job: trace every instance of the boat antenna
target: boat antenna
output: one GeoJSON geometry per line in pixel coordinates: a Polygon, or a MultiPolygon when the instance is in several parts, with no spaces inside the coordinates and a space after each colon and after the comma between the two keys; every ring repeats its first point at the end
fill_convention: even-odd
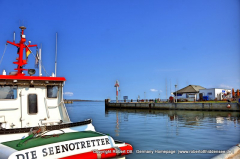
{"type": "Polygon", "coordinates": [[[56,47],[55,60],[55,78],[57,75],[57,32],[56,34],[56,47]]]}
{"type": "Polygon", "coordinates": [[[14,30],[13,38],[13,42],[15,42],[15,32],[14,30]]]}
{"type": "Polygon", "coordinates": [[[41,47],[39,49],[39,76],[42,76],[42,62],[41,55],[42,45],[41,43],[41,47]]]}

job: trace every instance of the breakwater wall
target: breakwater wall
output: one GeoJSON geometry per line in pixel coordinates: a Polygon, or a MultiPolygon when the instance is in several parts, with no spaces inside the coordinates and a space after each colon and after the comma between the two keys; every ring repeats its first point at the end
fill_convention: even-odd
{"type": "Polygon", "coordinates": [[[111,103],[106,100],[105,101],[105,107],[108,108],[115,108],[134,109],[150,109],[169,110],[192,110],[211,111],[240,111],[240,105],[237,103],[199,103],[201,102],[195,103],[140,103],[136,102],[122,103],[111,103]]]}
{"type": "Polygon", "coordinates": [[[64,103],[67,104],[72,104],[73,102],[73,100],[64,100],[64,103]]]}

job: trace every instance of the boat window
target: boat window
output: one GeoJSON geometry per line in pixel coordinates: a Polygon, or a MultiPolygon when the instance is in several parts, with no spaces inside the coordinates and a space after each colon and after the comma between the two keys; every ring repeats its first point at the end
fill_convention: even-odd
{"type": "Polygon", "coordinates": [[[47,97],[50,98],[57,98],[58,90],[58,86],[47,86],[47,97]]]}
{"type": "Polygon", "coordinates": [[[35,94],[29,94],[28,97],[28,113],[31,114],[36,114],[38,112],[37,99],[37,95],[35,94]]]}
{"type": "Polygon", "coordinates": [[[16,99],[17,97],[17,87],[15,86],[0,86],[0,99],[16,99]]]}

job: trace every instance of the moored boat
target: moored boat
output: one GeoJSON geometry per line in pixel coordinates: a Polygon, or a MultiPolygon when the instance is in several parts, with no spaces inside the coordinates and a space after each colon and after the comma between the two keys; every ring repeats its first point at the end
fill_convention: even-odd
{"type": "Polygon", "coordinates": [[[18,56],[17,61],[12,63],[17,65],[16,71],[7,75],[5,71],[0,76],[0,159],[37,159],[42,158],[47,159],[54,158],[65,159],[82,158],[87,159],[110,158],[121,158],[132,153],[133,148],[130,144],[123,142],[114,140],[111,136],[96,131],[90,119],[83,121],[74,123],[70,121],[63,99],[63,89],[66,79],[63,77],[55,77],[54,75],[50,77],[42,76],[34,76],[35,70],[33,69],[26,69],[22,68],[27,64],[27,58],[30,52],[30,47],[37,47],[37,45],[32,45],[30,42],[26,45],[26,38],[24,34],[25,27],[21,25],[21,38],[19,43],[17,43],[8,41],[6,42],[17,47],[18,49],[18,56]],[[25,75],[24,71],[28,71],[29,76],[25,75]],[[24,49],[26,52],[26,59],[24,59],[24,49]]]}

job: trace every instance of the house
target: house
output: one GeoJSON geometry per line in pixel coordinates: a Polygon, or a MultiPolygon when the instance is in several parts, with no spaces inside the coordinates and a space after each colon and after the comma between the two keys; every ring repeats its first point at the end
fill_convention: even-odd
{"type": "Polygon", "coordinates": [[[177,95],[177,99],[183,100],[194,101],[199,99],[199,92],[200,88],[201,90],[205,89],[204,87],[196,85],[191,85],[187,86],[181,89],[176,91],[177,92],[173,92],[173,93],[175,96],[176,99],[176,93],[177,95]]]}
{"type": "Polygon", "coordinates": [[[229,89],[213,88],[210,88],[208,89],[200,89],[199,92],[199,99],[201,99],[201,97],[205,97],[204,96],[208,98],[208,100],[213,100],[218,99],[216,100],[221,100],[225,98],[231,98],[231,90],[229,89]]]}

